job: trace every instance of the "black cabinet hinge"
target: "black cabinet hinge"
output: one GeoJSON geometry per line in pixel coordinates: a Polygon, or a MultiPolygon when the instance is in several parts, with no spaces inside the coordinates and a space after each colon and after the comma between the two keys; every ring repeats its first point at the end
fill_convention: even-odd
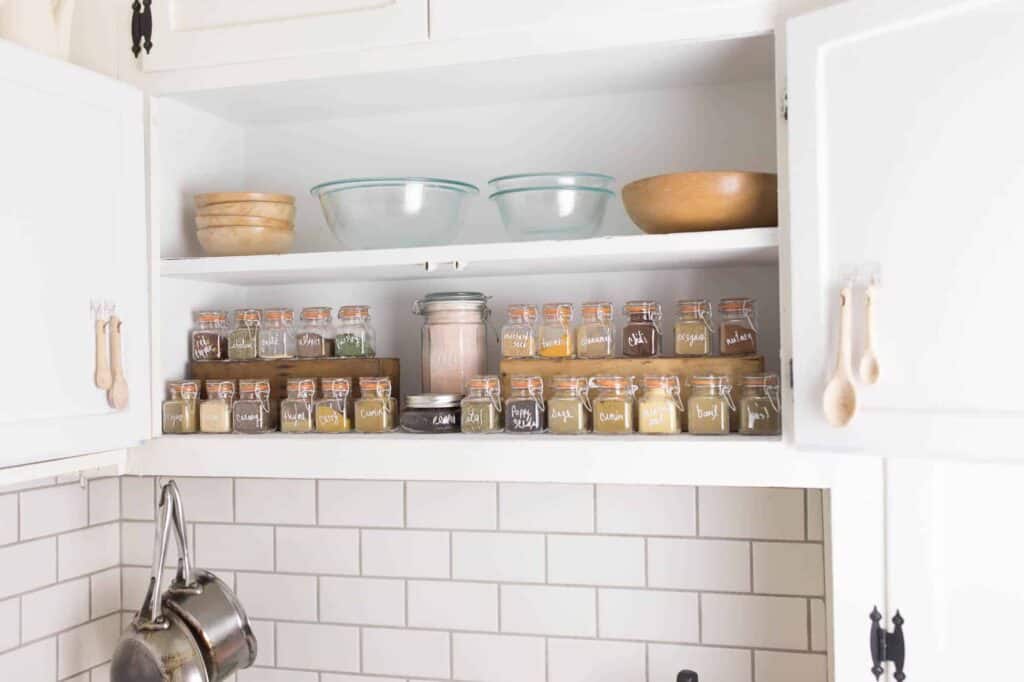
{"type": "Polygon", "coordinates": [[[132,4],[132,51],[134,56],[138,58],[143,48],[148,55],[153,47],[152,38],[152,11],[151,6],[152,0],[134,0],[132,4]]]}
{"type": "Polygon", "coordinates": [[[877,682],[884,671],[883,664],[890,661],[896,670],[892,678],[898,682],[902,682],[907,678],[903,671],[905,660],[905,644],[903,630],[904,619],[898,610],[892,620],[895,627],[893,632],[887,632],[881,625],[882,615],[875,606],[870,615],[872,623],[870,633],[870,648],[873,665],[871,671],[877,682]]]}

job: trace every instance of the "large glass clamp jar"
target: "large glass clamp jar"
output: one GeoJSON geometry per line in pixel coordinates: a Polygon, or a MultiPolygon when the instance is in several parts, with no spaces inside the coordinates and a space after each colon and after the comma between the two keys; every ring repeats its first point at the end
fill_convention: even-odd
{"type": "Polygon", "coordinates": [[[487,367],[487,323],[490,313],[487,303],[488,297],[478,292],[441,292],[430,294],[414,303],[413,313],[425,317],[421,335],[421,387],[423,393],[461,394],[471,377],[485,374],[487,367]]]}

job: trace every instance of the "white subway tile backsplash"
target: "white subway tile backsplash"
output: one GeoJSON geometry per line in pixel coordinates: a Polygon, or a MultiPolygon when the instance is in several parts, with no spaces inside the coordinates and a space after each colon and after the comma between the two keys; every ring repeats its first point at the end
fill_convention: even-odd
{"type": "Polygon", "coordinates": [[[804,540],[804,489],[707,487],[701,487],[699,497],[700,531],[701,536],[780,540],[804,540]]]}
{"type": "Polygon", "coordinates": [[[796,680],[803,682],[827,682],[827,659],[825,655],[819,654],[808,654],[762,651],[755,651],[754,656],[754,673],[756,682],[792,682],[796,680]]]}
{"type": "Polygon", "coordinates": [[[703,643],[732,646],[760,647],[777,649],[804,650],[808,649],[808,620],[806,599],[747,595],[703,594],[701,598],[702,633],[703,643]]]}
{"type": "Polygon", "coordinates": [[[823,541],[824,537],[823,504],[823,491],[819,489],[810,489],[806,491],[807,499],[806,498],[807,509],[807,539],[811,541],[823,541]]]}
{"type": "Polygon", "coordinates": [[[106,663],[93,669],[90,673],[90,682],[110,682],[111,678],[110,669],[110,664],[106,663]]]}
{"type": "Polygon", "coordinates": [[[334,577],[320,577],[320,620],[324,622],[389,626],[405,626],[405,581],[395,579],[334,577]]]}
{"type": "Polygon", "coordinates": [[[410,530],[363,530],[361,539],[362,571],[364,575],[391,577],[405,577],[436,578],[449,577],[449,533],[442,531],[410,530]]]}
{"type": "Polygon", "coordinates": [[[597,633],[596,591],[592,588],[531,585],[501,585],[501,631],[511,633],[594,637],[597,633]]]}
{"type": "MultiPolygon", "coordinates": [[[[117,566],[120,562],[120,548],[121,534],[117,522],[60,535],[58,541],[59,563],[59,579],[64,580],[117,566]]],[[[153,561],[151,557],[144,562],[148,565],[153,561]]],[[[152,537],[148,541],[151,552],[152,537]]]]}
{"type": "Polygon", "coordinates": [[[91,619],[100,618],[121,609],[121,568],[115,567],[94,575],[90,578],[91,592],[91,619]]]}
{"type": "Polygon", "coordinates": [[[236,589],[249,617],[279,620],[306,621],[317,621],[317,576],[252,573],[239,572],[236,576],[236,589]]]}
{"type": "Polygon", "coordinates": [[[598,485],[596,490],[597,510],[597,533],[622,533],[626,534],[691,536],[696,534],[696,501],[695,488],[686,486],[621,485],[598,485]]]}
{"type": "Polygon", "coordinates": [[[545,582],[545,538],[541,535],[506,533],[457,532],[452,534],[452,571],[454,579],[523,582],[545,582]]]}
{"type": "Polygon", "coordinates": [[[241,570],[274,570],[274,528],[270,526],[249,526],[198,524],[195,531],[195,554],[197,565],[213,569],[219,568],[241,570]]]}
{"type": "Polygon", "coordinates": [[[358,672],[360,659],[360,640],[358,628],[335,625],[317,624],[305,624],[281,622],[276,625],[277,667],[312,670],[347,672],[358,672]]]}
{"type": "Polygon", "coordinates": [[[492,584],[443,581],[408,581],[408,626],[422,628],[481,631],[498,631],[498,586],[492,584]]]}
{"type": "Polygon", "coordinates": [[[8,600],[0,602],[0,651],[6,651],[17,646],[20,642],[20,601],[17,597],[8,600]]]}
{"type": "Polygon", "coordinates": [[[18,494],[0,495],[0,545],[4,545],[16,542],[18,539],[19,530],[18,511],[18,494]]]}
{"type": "Polygon", "coordinates": [[[362,655],[363,667],[362,672],[367,673],[407,677],[450,678],[450,653],[451,645],[449,632],[374,628],[363,629],[362,655]]]}
{"type": "Polygon", "coordinates": [[[88,524],[88,492],[76,483],[57,487],[33,490],[20,493],[20,538],[24,540],[63,532],[84,527],[88,524]]]}
{"type": "Polygon", "coordinates": [[[355,529],[289,527],[277,527],[276,532],[276,552],[277,570],[284,572],[314,573],[324,575],[354,575],[359,573],[359,531],[355,529]]]}
{"type": "Polygon", "coordinates": [[[615,642],[594,640],[550,639],[548,643],[548,682],[644,682],[646,678],[645,645],[641,643],[615,642]]]}
{"type": "Polygon", "coordinates": [[[649,587],[717,591],[744,592],[751,590],[750,547],[748,542],[727,540],[649,538],[647,542],[647,556],[649,587]]]}
{"type": "Polygon", "coordinates": [[[118,478],[106,478],[89,481],[89,510],[88,521],[90,525],[98,525],[120,520],[120,483],[118,478]]]}
{"type": "Polygon", "coordinates": [[[333,674],[323,673],[321,676],[321,682],[406,682],[400,678],[376,676],[355,675],[341,674],[333,674]]]}
{"type": "Polygon", "coordinates": [[[311,525],[316,523],[316,482],[311,480],[264,479],[238,479],[235,484],[237,523],[265,523],[311,525]]]}
{"type": "Polygon", "coordinates": [[[408,527],[415,528],[478,530],[492,530],[497,528],[497,483],[457,482],[423,482],[413,481],[406,484],[406,522],[408,527]]]}
{"type": "Polygon", "coordinates": [[[114,614],[105,618],[83,625],[58,636],[58,673],[61,679],[92,668],[108,661],[119,639],[121,632],[121,614],[114,614]]]}
{"type": "Polygon", "coordinates": [[[155,515],[155,480],[151,477],[122,476],[120,480],[121,486],[121,520],[153,520],[155,515]]]}
{"type": "Polygon", "coordinates": [[[27,594],[22,597],[22,636],[25,641],[35,640],[87,622],[90,618],[90,582],[88,578],[82,578],[77,580],[60,584],[27,594]]]}
{"type": "Polygon", "coordinates": [[[583,584],[620,586],[643,586],[645,582],[644,540],[640,538],[597,536],[548,535],[548,582],[555,583],[583,584]]]}
{"type": "MultiPolygon", "coordinates": [[[[649,666],[649,681],[661,680],[672,682],[680,670],[692,670],[699,673],[700,682],[751,682],[751,654],[750,650],[705,647],[665,644],[648,644],[649,666]]],[[[805,682],[799,678],[793,678],[787,682],[805,682]]]]}
{"type": "Polygon", "coordinates": [[[599,634],[601,638],[694,643],[699,642],[699,608],[697,595],[695,593],[601,588],[598,592],[600,630],[599,634]]]}
{"type": "Polygon", "coordinates": [[[318,682],[318,673],[307,671],[281,670],[270,668],[260,668],[254,667],[245,670],[239,671],[237,682],[318,682]]]}
{"type": "Polygon", "coordinates": [[[56,484],[56,477],[46,477],[44,478],[10,484],[0,485],[0,494],[4,494],[45,487],[49,487],[56,484]]]}
{"type": "MultiPolygon", "coordinates": [[[[180,491],[187,523],[196,522],[218,522],[229,523],[234,520],[233,480],[226,478],[188,478],[173,478],[180,491]]],[[[160,478],[157,482],[158,487],[164,485],[169,479],[160,478]]]]}
{"type": "Polygon", "coordinates": [[[56,554],[56,538],[46,538],[41,540],[25,542],[0,549],[0,566],[3,570],[3,579],[0,583],[0,598],[32,590],[55,582],[57,577],[56,554]]]}
{"type": "Polygon", "coordinates": [[[57,643],[55,638],[49,638],[12,651],[0,656],[0,680],[23,682],[53,682],[57,677],[57,643]]]}
{"type": "Polygon", "coordinates": [[[453,661],[453,679],[477,682],[545,682],[545,639],[537,637],[459,633],[452,633],[453,661]]]}
{"type": "Polygon", "coordinates": [[[594,532],[594,487],[590,485],[550,483],[501,483],[499,487],[500,503],[499,523],[501,530],[551,532],[594,532]]]}
{"type": "Polygon", "coordinates": [[[153,522],[140,522],[128,521],[121,524],[121,537],[123,544],[121,559],[126,565],[141,566],[150,566],[153,560],[154,526],[153,522]]]}
{"type": "Polygon", "coordinates": [[[753,545],[754,591],[759,593],[774,594],[819,596],[824,594],[824,558],[822,545],[814,544],[780,543],[755,543],[753,545]]]}
{"type": "Polygon", "coordinates": [[[250,617],[250,625],[257,642],[257,656],[254,666],[260,666],[273,667],[275,664],[275,625],[273,621],[267,621],[252,619],[250,617]]]}
{"type": "Polygon", "coordinates": [[[810,632],[811,642],[810,650],[821,652],[827,651],[826,605],[823,599],[810,599],[810,618],[811,628],[810,632]]]}
{"type": "Polygon", "coordinates": [[[318,484],[319,524],[364,527],[400,527],[404,525],[404,487],[402,482],[394,481],[354,481],[320,480],[318,484]]]}

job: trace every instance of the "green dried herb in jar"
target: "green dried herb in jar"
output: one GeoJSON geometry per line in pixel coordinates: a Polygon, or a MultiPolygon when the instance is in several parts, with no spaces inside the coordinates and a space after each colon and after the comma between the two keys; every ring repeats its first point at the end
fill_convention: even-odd
{"type": "Polygon", "coordinates": [[[462,411],[461,420],[461,432],[466,433],[496,433],[502,431],[502,406],[499,377],[491,375],[472,377],[467,386],[467,393],[461,404],[462,411]]]}
{"type": "Polygon", "coordinates": [[[335,357],[354,358],[371,358],[375,356],[375,332],[370,322],[369,306],[361,305],[348,305],[339,307],[334,348],[335,357]]]}
{"type": "Polygon", "coordinates": [[[243,309],[235,311],[236,326],[228,338],[228,360],[252,360],[258,358],[258,338],[261,319],[261,311],[257,309],[243,309]]]}

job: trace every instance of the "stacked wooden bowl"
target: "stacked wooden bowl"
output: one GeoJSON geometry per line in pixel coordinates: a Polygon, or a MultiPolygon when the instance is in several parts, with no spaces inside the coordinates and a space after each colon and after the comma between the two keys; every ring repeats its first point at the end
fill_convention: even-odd
{"type": "Polygon", "coordinates": [[[221,192],[195,195],[197,238],[206,254],[212,256],[226,256],[280,254],[290,251],[295,238],[294,215],[294,196],[283,194],[245,192],[221,192]]]}

